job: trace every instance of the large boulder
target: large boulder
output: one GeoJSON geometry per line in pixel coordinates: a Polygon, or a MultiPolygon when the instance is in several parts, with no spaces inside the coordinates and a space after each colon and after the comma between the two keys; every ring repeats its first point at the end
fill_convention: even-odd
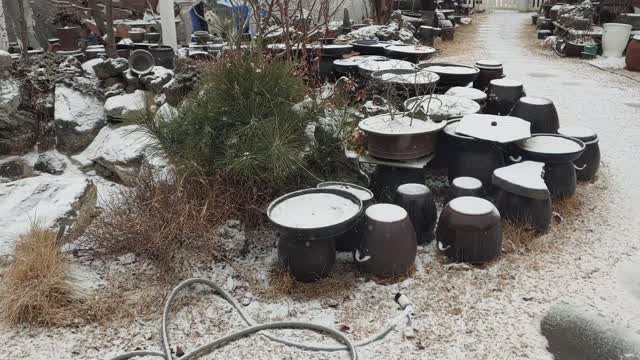
{"type": "Polygon", "coordinates": [[[95,66],[104,62],[105,61],[101,58],[97,58],[86,61],[82,65],[82,69],[84,72],[86,74],[93,77],[97,77],[95,72],[94,67],[95,66]]]}
{"type": "Polygon", "coordinates": [[[80,154],[72,157],[84,170],[93,168],[98,174],[127,185],[133,184],[143,164],[152,167],[152,170],[165,171],[169,166],[167,161],[162,158],[154,148],[155,141],[143,128],[137,125],[120,126],[116,125],[110,125],[103,128],[87,149],[80,154]]]}
{"type": "Polygon", "coordinates": [[[0,111],[8,113],[15,112],[20,104],[21,96],[20,85],[18,81],[9,79],[0,80],[0,111]]]}
{"type": "Polygon", "coordinates": [[[71,177],[46,175],[42,176],[32,177],[0,185],[0,238],[0,255],[12,254],[17,236],[28,231],[34,221],[53,227],[64,225],[68,227],[72,226],[77,219],[82,218],[85,213],[93,211],[96,203],[96,188],[90,180],[83,176],[75,176],[71,177]]]}
{"type": "Polygon", "coordinates": [[[22,153],[27,152],[34,143],[36,137],[37,125],[36,118],[29,112],[19,108],[21,103],[22,96],[19,83],[16,80],[0,80],[0,155],[22,153]]]}
{"type": "Polygon", "coordinates": [[[59,175],[63,174],[67,167],[68,159],[63,155],[53,150],[39,154],[34,164],[33,169],[40,172],[55,175],[59,175]]]}
{"type": "Polygon", "coordinates": [[[174,74],[172,70],[167,69],[161,66],[155,66],[152,71],[148,74],[141,76],[140,79],[141,83],[145,86],[146,89],[155,92],[160,92],[164,85],[168,84],[173,78],[174,74]]]}
{"type": "Polygon", "coordinates": [[[0,183],[13,181],[32,176],[33,172],[31,168],[25,160],[19,157],[11,157],[1,160],[0,161],[0,183]]]}
{"type": "Polygon", "coordinates": [[[121,76],[129,68],[127,59],[121,58],[115,59],[107,59],[106,61],[97,63],[93,67],[94,72],[97,78],[101,80],[105,80],[112,77],[117,77],[121,76]]]}
{"type": "Polygon", "coordinates": [[[55,111],[54,118],[56,126],[56,132],[59,150],[70,153],[76,153],[81,151],[88,146],[99,131],[106,123],[104,105],[101,101],[94,96],[89,94],[85,94],[64,85],[58,85],[55,90],[55,111]]]}
{"type": "Polygon", "coordinates": [[[147,100],[146,91],[138,90],[133,93],[115,96],[109,98],[105,101],[104,108],[106,114],[111,120],[118,121],[134,120],[138,117],[144,115],[147,110],[147,100]]]}

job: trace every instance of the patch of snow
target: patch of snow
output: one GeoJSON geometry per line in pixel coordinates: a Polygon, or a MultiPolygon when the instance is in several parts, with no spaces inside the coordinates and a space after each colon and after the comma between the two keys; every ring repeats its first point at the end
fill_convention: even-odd
{"type": "Polygon", "coordinates": [[[495,86],[506,87],[522,87],[523,83],[519,81],[503,78],[505,79],[495,79],[490,81],[490,84],[495,86]]]}
{"type": "Polygon", "coordinates": [[[103,62],[105,61],[101,58],[97,58],[86,61],[82,65],[82,70],[87,74],[93,77],[97,76],[96,75],[94,70],[93,67],[98,64],[103,62]]]}
{"type": "Polygon", "coordinates": [[[58,176],[45,175],[24,179],[0,185],[0,236],[0,254],[6,254],[12,252],[17,236],[27,231],[33,222],[37,221],[47,226],[51,226],[66,219],[75,212],[81,199],[89,199],[90,197],[85,196],[93,185],[90,180],[82,176],[58,176]]]}
{"type": "Polygon", "coordinates": [[[417,71],[417,69],[414,73],[401,74],[390,72],[385,72],[376,77],[380,80],[387,82],[403,84],[433,84],[441,78],[437,74],[429,71],[423,70],[417,71]]]}
{"type": "Polygon", "coordinates": [[[20,85],[17,81],[8,79],[0,79],[0,111],[7,113],[11,113],[18,109],[21,99],[20,85]]]}
{"type": "Polygon", "coordinates": [[[272,221],[280,225],[291,228],[308,229],[324,227],[341,223],[355,216],[359,210],[359,206],[352,201],[342,196],[330,193],[311,193],[295,196],[287,199],[275,205],[269,215],[272,221]]]}
{"type": "Polygon", "coordinates": [[[94,96],[84,94],[78,91],[64,85],[58,85],[55,89],[55,110],[54,117],[56,122],[62,122],[67,123],[77,131],[81,132],[93,130],[102,125],[106,119],[104,117],[105,113],[103,103],[94,96]]]}
{"type": "Polygon", "coordinates": [[[439,121],[476,113],[480,111],[480,105],[475,101],[462,97],[446,95],[427,95],[411,98],[405,101],[404,105],[407,110],[425,115],[434,120],[439,121]]]}
{"type": "Polygon", "coordinates": [[[494,170],[493,175],[507,182],[521,186],[529,189],[540,190],[548,190],[543,178],[544,168],[544,163],[532,161],[524,161],[494,170]]]}
{"type": "Polygon", "coordinates": [[[437,65],[427,67],[428,70],[441,74],[469,75],[474,74],[478,72],[478,70],[470,67],[460,66],[453,66],[437,65]]]}
{"type": "Polygon", "coordinates": [[[581,126],[566,126],[558,129],[558,133],[563,135],[581,139],[593,138],[598,135],[593,130],[587,127],[581,126]]]}
{"type": "Polygon", "coordinates": [[[114,96],[107,99],[104,105],[104,110],[109,117],[120,120],[130,120],[134,119],[138,116],[143,115],[146,110],[146,92],[141,90],[136,90],[134,93],[122,95],[114,96]]]}
{"type": "Polygon", "coordinates": [[[383,114],[367,118],[359,122],[358,127],[362,130],[366,132],[384,135],[405,135],[424,134],[436,132],[440,130],[446,126],[446,122],[441,122],[437,123],[430,120],[424,120],[413,118],[399,114],[393,116],[389,114],[383,114]]]}
{"type": "Polygon", "coordinates": [[[530,127],[530,123],[517,117],[492,115],[488,114],[471,114],[463,117],[460,121],[456,129],[456,133],[480,139],[502,143],[506,143],[526,139],[531,137],[530,127]]]}
{"type": "Polygon", "coordinates": [[[547,136],[542,135],[538,136],[535,136],[531,138],[523,140],[518,143],[522,149],[534,152],[550,154],[567,154],[577,152],[582,149],[580,145],[574,141],[563,137],[555,136],[547,136]]]}
{"type": "Polygon", "coordinates": [[[416,68],[416,65],[410,62],[401,60],[393,59],[389,59],[385,60],[368,60],[363,62],[358,65],[359,70],[367,73],[371,73],[376,71],[385,70],[402,69],[411,70],[416,68]]]}
{"type": "Polygon", "coordinates": [[[455,96],[464,98],[472,100],[478,102],[485,101],[487,98],[487,94],[482,91],[474,88],[464,87],[452,87],[444,94],[446,95],[455,96]]]}
{"type": "Polygon", "coordinates": [[[604,69],[613,70],[621,70],[625,69],[626,65],[625,58],[623,57],[606,57],[598,56],[597,58],[586,61],[589,63],[596,66],[604,69]]]}
{"type": "Polygon", "coordinates": [[[471,177],[457,177],[452,181],[452,185],[462,189],[478,189],[482,187],[482,182],[479,180],[475,178],[471,177]]]}
{"type": "Polygon", "coordinates": [[[454,211],[462,214],[469,215],[484,215],[489,213],[493,211],[495,207],[491,202],[485,199],[477,197],[469,196],[464,196],[453,199],[447,205],[454,211]]]}
{"type": "Polygon", "coordinates": [[[381,222],[389,223],[399,221],[405,219],[408,215],[405,209],[397,205],[386,203],[380,203],[378,204],[374,204],[367,208],[366,212],[366,216],[371,219],[376,221],[381,222]]]}
{"type": "Polygon", "coordinates": [[[163,122],[171,122],[178,114],[178,109],[166,102],[161,106],[159,107],[155,115],[154,119],[156,123],[163,122]]]}
{"type": "Polygon", "coordinates": [[[400,185],[397,190],[399,192],[403,194],[414,195],[424,194],[429,192],[429,191],[428,187],[422,184],[412,183],[408,183],[406,184],[400,185]]]}
{"type": "Polygon", "coordinates": [[[397,52],[409,54],[428,54],[435,53],[436,49],[428,46],[416,45],[391,45],[393,46],[386,47],[384,51],[393,52],[397,52]]]}
{"type": "Polygon", "coordinates": [[[378,55],[359,55],[357,56],[352,56],[347,58],[334,60],[333,64],[339,66],[352,67],[356,67],[360,64],[368,60],[375,61],[385,60],[388,59],[384,56],[378,55]]]}
{"type": "Polygon", "coordinates": [[[95,161],[107,167],[111,164],[123,164],[142,159],[145,149],[151,144],[152,140],[142,127],[137,125],[130,125],[124,126],[110,125],[101,129],[92,143],[81,153],[71,158],[80,163],[82,167],[92,166],[95,161]]]}

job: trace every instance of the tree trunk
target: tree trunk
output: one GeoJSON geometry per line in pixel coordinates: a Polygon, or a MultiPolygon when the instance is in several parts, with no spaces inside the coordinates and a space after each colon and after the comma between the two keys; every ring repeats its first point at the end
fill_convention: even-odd
{"type": "Polygon", "coordinates": [[[106,12],[106,33],[107,37],[106,48],[107,54],[109,58],[116,58],[117,54],[115,46],[115,37],[113,21],[113,0],[105,0],[106,12]]]}
{"type": "Polygon", "coordinates": [[[19,36],[22,47],[22,56],[24,59],[28,58],[28,46],[29,42],[28,41],[27,22],[25,17],[25,13],[24,4],[22,0],[18,0],[18,6],[19,36]]]}
{"type": "Polygon", "coordinates": [[[96,0],[88,0],[88,4],[91,9],[91,14],[95,21],[98,32],[96,35],[100,37],[104,36],[106,33],[105,23],[102,11],[98,6],[96,0]]]}

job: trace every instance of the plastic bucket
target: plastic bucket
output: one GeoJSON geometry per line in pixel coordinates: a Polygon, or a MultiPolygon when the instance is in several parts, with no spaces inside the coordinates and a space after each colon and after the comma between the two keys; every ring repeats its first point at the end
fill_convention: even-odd
{"type": "Polygon", "coordinates": [[[632,25],[617,23],[605,23],[603,26],[604,29],[602,39],[602,47],[603,51],[602,55],[605,57],[621,57],[629,41],[632,28],[632,25]]]}

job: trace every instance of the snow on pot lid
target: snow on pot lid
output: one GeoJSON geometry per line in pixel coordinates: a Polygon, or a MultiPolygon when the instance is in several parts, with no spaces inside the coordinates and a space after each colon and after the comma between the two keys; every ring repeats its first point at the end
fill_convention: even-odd
{"type": "Polygon", "coordinates": [[[470,196],[464,196],[453,199],[449,202],[447,206],[452,210],[458,213],[466,215],[485,215],[491,213],[496,207],[489,201],[482,198],[470,196]]]}
{"type": "Polygon", "coordinates": [[[471,177],[457,177],[452,181],[452,185],[453,185],[459,188],[464,189],[472,190],[479,189],[482,187],[482,182],[479,180],[475,178],[471,177]]]}
{"type": "Polygon", "coordinates": [[[383,60],[368,60],[363,62],[358,65],[359,69],[368,73],[382,70],[401,69],[415,69],[416,65],[410,62],[401,60],[391,59],[385,59],[383,60]]]}
{"type": "Polygon", "coordinates": [[[475,113],[480,112],[480,105],[475,101],[462,97],[447,95],[426,95],[412,98],[405,101],[404,106],[409,112],[416,112],[420,114],[436,121],[440,121],[475,113]]]}
{"type": "Polygon", "coordinates": [[[318,184],[316,188],[324,188],[337,189],[347,191],[357,196],[363,202],[371,200],[373,198],[373,194],[370,190],[360,186],[354,184],[343,182],[334,182],[328,181],[330,182],[323,182],[318,184]]]}
{"type": "Polygon", "coordinates": [[[362,63],[369,60],[376,61],[383,60],[387,60],[388,58],[384,56],[380,55],[360,55],[356,56],[352,56],[344,59],[337,59],[333,61],[334,65],[348,67],[356,67],[362,63]]]}
{"type": "Polygon", "coordinates": [[[463,117],[456,129],[457,133],[484,140],[502,143],[507,143],[516,141],[526,139],[531,137],[530,128],[530,123],[517,117],[507,116],[500,116],[485,114],[471,114],[463,117]]]}
{"type": "Polygon", "coordinates": [[[277,225],[285,228],[292,229],[304,230],[325,228],[345,223],[355,218],[360,212],[362,208],[362,203],[356,196],[349,192],[333,189],[306,189],[287,194],[273,201],[270,205],[267,211],[267,215],[272,222],[277,225]]]}
{"type": "Polygon", "coordinates": [[[568,154],[582,151],[584,147],[577,142],[562,136],[548,134],[536,134],[535,136],[518,142],[519,147],[524,150],[544,154],[568,154]]]}
{"type": "Polygon", "coordinates": [[[428,193],[429,190],[428,187],[422,184],[414,183],[406,183],[408,184],[403,184],[398,187],[397,190],[400,193],[410,195],[419,195],[428,193]]]}
{"type": "Polygon", "coordinates": [[[487,97],[486,93],[480,90],[474,88],[466,87],[452,87],[444,94],[447,95],[456,96],[466,98],[477,102],[481,102],[486,101],[487,97]]]}
{"type": "Polygon", "coordinates": [[[396,114],[392,116],[389,114],[383,114],[367,118],[359,122],[358,126],[363,132],[381,135],[412,135],[433,133],[441,130],[446,126],[446,122],[441,122],[437,123],[429,120],[423,120],[414,118],[400,114],[396,114]]]}
{"type": "Polygon", "coordinates": [[[543,177],[545,163],[532,161],[524,161],[519,163],[496,169],[493,173],[492,182],[496,185],[507,191],[511,192],[515,194],[531,198],[542,199],[547,199],[551,196],[543,177]]]}
{"type": "Polygon", "coordinates": [[[519,81],[503,78],[501,79],[495,79],[490,81],[490,84],[494,86],[505,87],[523,87],[523,83],[519,81]]]}
{"type": "Polygon", "coordinates": [[[372,77],[378,80],[391,83],[410,85],[416,85],[435,84],[440,78],[438,74],[425,70],[394,70],[383,70],[372,73],[372,77]]]}
{"type": "Polygon", "coordinates": [[[435,53],[436,49],[428,46],[414,45],[393,45],[385,48],[386,51],[392,52],[396,52],[408,54],[428,54],[435,53]]]}
{"type": "Polygon", "coordinates": [[[430,71],[440,74],[461,75],[471,75],[479,72],[479,69],[471,67],[458,65],[435,65],[426,67],[430,71]]]}
{"type": "Polygon", "coordinates": [[[597,134],[591,129],[586,127],[580,126],[565,126],[567,127],[562,127],[558,129],[558,133],[567,136],[575,138],[587,142],[592,141],[597,139],[597,134]]]}
{"type": "Polygon", "coordinates": [[[408,217],[407,211],[401,207],[397,205],[386,203],[381,203],[379,204],[375,204],[367,208],[365,212],[366,216],[376,221],[388,223],[393,222],[400,221],[408,217]]]}
{"type": "Polygon", "coordinates": [[[502,63],[499,62],[494,60],[478,60],[475,65],[479,68],[486,69],[502,69],[502,63]]]}
{"type": "Polygon", "coordinates": [[[359,41],[354,41],[353,40],[352,45],[367,47],[380,47],[384,48],[393,45],[390,43],[377,40],[357,40],[359,41]]]}

